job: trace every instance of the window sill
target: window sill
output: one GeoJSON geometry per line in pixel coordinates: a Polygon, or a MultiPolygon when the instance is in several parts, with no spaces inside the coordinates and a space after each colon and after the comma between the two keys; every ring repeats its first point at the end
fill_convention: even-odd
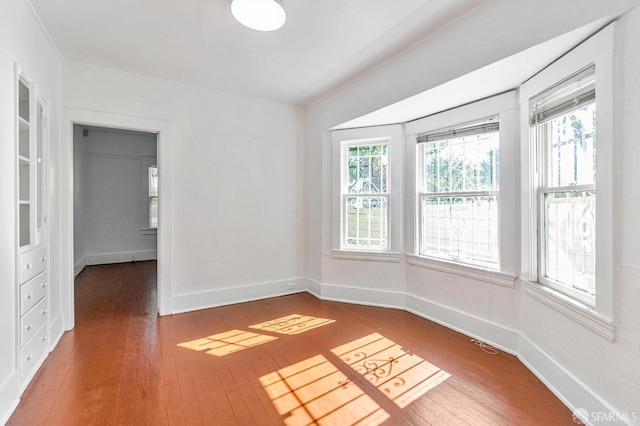
{"type": "Polygon", "coordinates": [[[391,252],[380,252],[370,251],[372,252],[358,251],[332,250],[332,257],[335,259],[343,259],[350,260],[369,261],[388,262],[399,263],[402,257],[401,253],[391,252]]]}
{"type": "Polygon", "coordinates": [[[495,270],[443,260],[413,255],[407,255],[407,263],[411,265],[417,266],[476,280],[511,288],[515,288],[515,284],[517,276],[507,273],[495,270]]]}
{"type": "Polygon", "coordinates": [[[157,228],[142,228],[141,230],[141,234],[144,235],[157,235],[157,228]]]}
{"type": "Polygon", "coordinates": [[[604,317],[599,314],[592,308],[557,291],[538,283],[533,283],[528,281],[520,280],[526,294],[544,304],[550,307],[581,324],[611,341],[615,341],[616,327],[613,321],[604,317]]]}

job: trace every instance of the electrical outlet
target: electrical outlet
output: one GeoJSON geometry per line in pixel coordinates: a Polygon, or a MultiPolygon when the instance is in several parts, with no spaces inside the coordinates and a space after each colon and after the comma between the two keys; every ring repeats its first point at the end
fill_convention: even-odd
{"type": "Polygon", "coordinates": [[[287,289],[291,290],[294,289],[295,289],[295,283],[290,283],[288,284],[287,285],[287,289]]]}

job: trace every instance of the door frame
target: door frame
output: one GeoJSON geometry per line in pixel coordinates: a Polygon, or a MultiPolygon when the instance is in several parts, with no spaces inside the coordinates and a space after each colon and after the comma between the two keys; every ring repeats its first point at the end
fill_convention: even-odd
{"type": "Polygon", "coordinates": [[[74,231],[73,186],[73,128],[75,124],[139,131],[156,134],[157,140],[157,158],[159,186],[159,221],[157,235],[157,296],[159,315],[168,315],[172,313],[172,224],[172,125],[171,121],[124,115],[81,109],[63,108],[61,114],[60,147],[61,151],[60,160],[60,233],[61,265],[60,278],[61,306],[65,330],[73,329],[75,322],[74,299],[74,252],[73,235],[74,231]]]}

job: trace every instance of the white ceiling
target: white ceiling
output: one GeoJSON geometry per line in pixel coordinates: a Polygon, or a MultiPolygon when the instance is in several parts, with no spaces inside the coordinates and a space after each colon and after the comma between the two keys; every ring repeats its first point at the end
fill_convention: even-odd
{"type": "Polygon", "coordinates": [[[235,21],[230,12],[230,0],[30,0],[65,60],[87,63],[119,70],[295,104],[307,105],[417,42],[492,1],[485,0],[283,0],[288,16],[285,26],[278,31],[267,33],[250,30],[235,21]]]}

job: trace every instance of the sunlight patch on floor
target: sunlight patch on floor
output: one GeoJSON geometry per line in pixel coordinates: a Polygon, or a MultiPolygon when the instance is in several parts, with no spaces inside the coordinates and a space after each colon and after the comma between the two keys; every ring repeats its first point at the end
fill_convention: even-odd
{"type": "Polygon", "coordinates": [[[359,387],[352,382],[322,355],[318,355],[271,373],[260,378],[260,382],[268,394],[279,414],[284,415],[290,414],[285,420],[286,425],[292,426],[318,424],[323,425],[336,425],[341,426],[367,424],[380,424],[389,418],[388,414],[370,397],[359,387]]]}
{"type": "Polygon", "coordinates": [[[249,326],[250,328],[259,330],[266,331],[289,335],[293,335],[308,331],[329,324],[336,322],[334,320],[304,315],[293,314],[287,316],[272,320],[259,324],[249,326]]]}
{"type": "Polygon", "coordinates": [[[416,355],[404,351],[401,346],[377,333],[372,334],[333,349],[332,352],[367,380],[402,409],[451,376],[451,375],[416,355]]]}
{"type": "Polygon", "coordinates": [[[277,339],[277,337],[265,335],[239,330],[231,330],[226,332],[178,344],[181,347],[197,351],[206,351],[207,354],[220,357],[268,342],[277,339]]]}

